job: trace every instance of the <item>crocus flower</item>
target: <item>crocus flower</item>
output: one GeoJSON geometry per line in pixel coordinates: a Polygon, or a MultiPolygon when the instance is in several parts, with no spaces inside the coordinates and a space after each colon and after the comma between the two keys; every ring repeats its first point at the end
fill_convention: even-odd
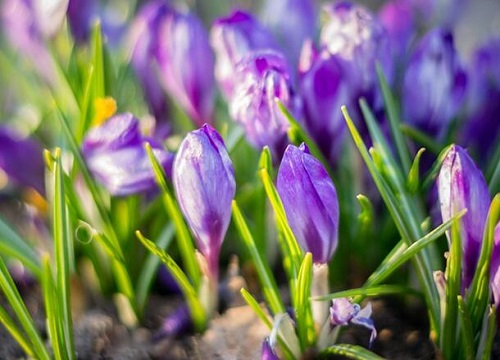
{"type": "Polygon", "coordinates": [[[346,298],[332,299],[332,304],[330,308],[330,323],[332,327],[339,326],[344,326],[350,324],[354,324],[366,327],[367,329],[371,330],[371,335],[369,341],[370,345],[377,336],[377,332],[372,319],[370,318],[372,312],[371,303],[368,303],[362,310],[359,304],[354,303],[346,298]]]}
{"type": "Polygon", "coordinates": [[[306,145],[302,144],[299,148],[290,144],[286,150],[279,168],[277,183],[277,189],[283,203],[289,224],[299,244],[304,251],[312,253],[314,263],[327,263],[331,258],[337,246],[338,239],[339,207],[335,186],[320,162],[311,155],[306,145]]]}
{"type": "Polygon", "coordinates": [[[188,306],[184,304],[175,310],[164,319],[161,327],[154,335],[153,340],[159,340],[163,338],[175,338],[179,336],[183,335],[193,330],[193,325],[188,306]]]}
{"type": "Polygon", "coordinates": [[[168,119],[168,106],[166,97],[158,76],[158,64],[156,60],[156,52],[158,48],[159,34],[160,25],[169,17],[174,15],[173,9],[162,0],[152,1],[141,8],[132,25],[129,36],[129,40],[132,50],[131,59],[131,63],[137,76],[143,90],[144,96],[151,112],[154,116],[156,121],[155,128],[155,132],[158,136],[167,135],[170,131],[170,125],[168,119]]]}
{"type": "Polygon", "coordinates": [[[330,55],[327,51],[320,52],[305,48],[313,45],[309,41],[305,46],[301,60],[301,67],[300,86],[304,120],[304,125],[324,154],[332,163],[338,159],[346,125],[340,109],[342,105],[349,105],[353,99],[352,90],[349,86],[349,79],[345,72],[346,64],[338,55],[330,55]]]}
{"type": "Polygon", "coordinates": [[[462,137],[464,141],[460,142],[465,144],[478,154],[483,163],[491,158],[492,152],[496,144],[496,140],[499,133],[497,123],[497,117],[500,112],[500,68],[497,61],[500,57],[500,38],[490,40],[475,51],[468,72],[468,90],[466,123],[463,128],[462,137]]]}
{"type": "Polygon", "coordinates": [[[245,129],[247,140],[258,149],[268,145],[275,158],[280,158],[287,141],[288,122],[277,105],[276,97],[293,113],[298,111],[298,100],[291,86],[290,69],[284,57],[278,52],[267,51],[252,53],[240,62],[237,68],[238,76],[233,98],[229,105],[231,115],[235,121],[241,124],[245,129]]]}
{"type": "Polygon", "coordinates": [[[233,166],[221,136],[209,125],[205,124],[202,128],[189,133],[181,143],[174,162],[173,173],[173,181],[178,201],[182,211],[196,239],[198,248],[205,258],[207,262],[209,272],[216,278],[218,271],[218,264],[220,248],[229,224],[231,213],[231,203],[235,194],[235,182],[233,166]]]}
{"type": "Polygon", "coordinates": [[[175,99],[198,126],[212,122],[215,96],[214,61],[213,55],[209,45],[208,34],[200,20],[193,14],[182,14],[178,13],[173,16],[169,16],[159,25],[156,54],[160,78],[170,96],[175,99]]]}
{"type": "Polygon", "coordinates": [[[38,143],[32,139],[28,138],[24,138],[11,129],[5,126],[0,126],[0,170],[7,175],[8,179],[18,186],[25,187],[30,187],[36,190],[41,195],[45,194],[44,179],[45,168],[42,153],[42,149],[38,143]]]}
{"type": "Polygon", "coordinates": [[[213,25],[210,34],[210,41],[216,55],[215,74],[218,84],[226,99],[230,100],[233,95],[236,82],[235,76],[237,64],[252,51],[258,51],[266,49],[278,49],[271,33],[256,19],[251,14],[237,10],[227,17],[218,19],[213,25]]]}
{"type": "Polygon", "coordinates": [[[307,0],[266,0],[262,12],[263,23],[273,31],[283,50],[292,64],[297,64],[304,41],[315,37],[317,18],[317,10],[313,1],[307,0]]]}
{"type": "Polygon", "coordinates": [[[270,343],[269,337],[264,340],[262,345],[261,360],[279,360],[279,358],[276,353],[272,347],[270,343]]]}
{"type": "Polygon", "coordinates": [[[391,55],[389,39],[382,25],[375,16],[363,7],[346,2],[340,2],[326,6],[324,10],[327,20],[322,29],[320,36],[320,44],[326,48],[331,54],[337,55],[349,63],[351,70],[349,71],[350,83],[357,91],[355,98],[364,97],[375,111],[382,107],[382,98],[379,90],[375,68],[376,61],[380,63],[387,79],[391,83],[393,75],[393,60],[391,55]]]}
{"type": "Polygon", "coordinates": [[[442,220],[447,221],[461,210],[467,209],[467,213],[461,218],[461,235],[463,260],[462,265],[463,289],[469,287],[474,275],[480,251],[484,229],[490,203],[490,197],[484,177],[465,150],[459,146],[453,145],[447,153],[442,165],[438,178],[438,189],[442,220]]]}
{"type": "Polygon", "coordinates": [[[155,187],[155,177],[150,160],[143,146],[145,142],[149,142],[156,158],[170,177],[173,155],[163,149],[162,145],[153,139],[142,136],[139,129],[139,120],[129,113],[124,113],[113,116],[102,125],[91,129],[85,136],[82,146],[82,151],[88,167],[90,171],[95,177],[113,196],[125,196],[149,190],[155,187]]]}
{"type": "Polygon", "coordinates": [[[464,97],[466,88],[466,76],[454,47],[453,36],[449,31],[441,29],[435,29],[422,38],[412,54],[404,76],[402,95],[402,108],[405,121],[432,136],[439,138],[443,136],[451,120],[457,115],[464,97]]]}

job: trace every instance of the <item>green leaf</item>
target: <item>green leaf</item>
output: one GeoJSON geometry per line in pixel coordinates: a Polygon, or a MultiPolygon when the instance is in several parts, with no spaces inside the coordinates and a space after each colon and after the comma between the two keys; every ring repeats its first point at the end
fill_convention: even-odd
{"type": "Polygon", "coordinates": [[[257,247],[244,218],[235,200],[233,200],[232,206],[233,214],[233,218],[240,235],[248,249],[254,263],[262,285],[262,291],[269,305],[270,309],[273,314],[278,314],[286,311],[285,307],[281,299],[276,282],[267,262],[262,257],[257,247]]]}
{"type": "Polygon", "coordinates": [[[194,256],[195,251],[190,232],[185,222],[181,211],[174,197],[168,187],[165,173],[155,156],[149,143],[145,143],[144,146],[153,167],[156,181],[160,188],[164,205],[169,216],[172,220],[175,226],[178,237],[179,247],[184,265],[189,276],[195,287],[199,287],[201,280],[198,265],[194,256]]]}
{"type": "Polygon", "coordinates": [[[325,349],[320,352],[319,357],[321,359],[325,358],[329,358],[333,355],[341,356],[353,359],[364,360],[382,360],[385,359],[372,352],[360,346],[356,345],[342,344],[338,344],[325,349]]]}
{"type": "Polygon", "coordinates": [[[17,259],[33,273],[36,278],[40,278],[41,274],[41,268],[40,261],[35,251],[32,247],[4,222],[2,218],[0,218],[0,252],[2,255],[11,257],[17,259]]]}
{"type": "Polygon", "coordinates": [[[102,98],[106,96],[105,80],[104,61],[104,53],[102,36],[101,27],[101,23],[98,21],[96,21],[92,33],[91,42],[90,46],[92,50],[92,59],[94,72],[95,74],[92,88],[93,94],[92,98],[102,98]]]}
{"type": "Polygon", "coordinates": [[[458,310],[459,319],[461,332],[461,344],[464,350],[463,358],[469,360],[474,359],[474,336],[472,323],[469,311],[467,310],[467,306],[461,296],[457,296],[458,310]]]}
{"type": "Polygon", "coordinates": [[[417,295],[420,293],[406,286],[392,285],[377,285],[375,286],[366,286],[359,288],[346,290],[333,293],[322,296],[314,297],[310,300],[317,301],[325,301],[335,299],[337,298],[354,297],[354,302],[360,302],[362,298],[369,297],[375,297],[384,295],[403,294],[412,294],[417,295]]]}
{"type": "Polygon", "coordinates": [[[272,155],[270,150],[268,146],[264,146],[261,153],[259,160],[258,167],[259,165],[259,170],[262,169],[267,169],[268,172],[271,173],[273,168],[272,161],[272,155]]]}
{"type": "Polygon", "coordinates": [[[75,355],[73,339],[73,329],[70,302],[70,263],[73,259],[74,255],[73,245],[68,226],[67,209],[66,210],[64,183],[61,156],[61,151],[58,147],[54,153],[54,162],[53,166],[54,178],[53,219],[54,249],[56,268],[56,278],[58,299],[57,300],[57,316],[60,322],[63,342],[61,345],[63,346],[61,354],[63,359],[74,359],[75,355]]]}
{"type": "Polygon", "coordinates": [[[26,352],[44,360],[50,360],[50,357],[40,336],[34,324],[33,320],[22,299],[14,283],[6,266],[1,257],[0,258],[0,288],[3,292],[14,313],[17,317],[31,344],[31,351],[26,352]]]}
{"type": "Polygon", "coordinates": [[[2,306],[0,306],[0,322],[11,335],[29,357],[33,358],[34,356],[33,350],[31,345],[28,340],[11,317],[8,314],[2,306]]]}
{"type": "Polygon", "coordinates": [[[415,128],[409,125],[405,124],[401,124],[400,126],[402,133],[408,136],[418,143],[423,147],[427,149],[436,155],[440,153],[443,147],[431,137],[415,128]]]}
{"type": "Polygon", "coordinates": [[[316,340],[316,335],[314,327],[314,323],[312,315],[312,311],[309,299],[311,293],[312,275],[312,254],[307,252],[303,260],[299,271],[297,285],[295,294],[291,294],[295,299],[294,303],[296,318],[296,326],[301,348],[303,352],[311,346],[313,346],[316,340]]]}
{"type": "Polygon", "coordinates": [[[361,211],[359,215],[358,216],[358,220],[360,224],[364,229],[368,229],[372,226],[374,218],[374,213],[373,206],[371,202],[367,196],[360,194],[356,196],[361,207],[361,211]]]}
{"type": "Polygon", "coordinates": [[[407,187],[410,193],[414,194],[418,191],[420,183],[419,169],[421,156],[425,152],[425,148],[420,148],[417,153],[410,169],[407,180],[407,187]]]}
{"type": "Polygon", "coordinates": [[[142,235],[140,231],[136,231],[136,236],[148,250],[159,258],[167,267],[179,286],[187,302],[195,329],[200,332],[205,329],[207,321],[205,312],[197,293],[187,277],[172,257],[154,243],[142,235]]]}
{"type": "Polygon", "coordinates": [[[484,323],[482,328],[480,341],[476,355],[476,360],[489,360],[491,356],[493,345],[494,340],[497,329],[496,314],[496,310],[495,306],[491,305],[488,309],[485,315],[484,323]]]}

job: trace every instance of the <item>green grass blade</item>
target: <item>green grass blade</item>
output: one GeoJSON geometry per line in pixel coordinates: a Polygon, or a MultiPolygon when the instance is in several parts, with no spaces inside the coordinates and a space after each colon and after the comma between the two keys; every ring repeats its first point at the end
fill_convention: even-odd
{"type": "Polygon", "coordinates": [[[356,345],[342,344],[334,345],[321,351],[319,355],[319,359],[327,359],[331,357],[331,355],[335,355],[353,359],[364,360],[383,360],[385,359],[372,352],[360,346],[356,345]]]}
{"type": "MultiPolygon", "coordinates": [[[[137,295],[137,303],[141,313],[146,305],[152,283],[157,272],[161,260],[155,255],[150,253],[145,261],[140,273],[137,283],[136,293],[137,295]]],[[[165,250],[168,248],[174,236],[175,230],[173,224],[169,223],[160,234],[156,243],[159,248],[165,250]]]]}
{"type": "Polygon", "coordinates": [[[234,199],[232,205],[233,215],[233,219],[242,239],[247,247],[254,263],[262,285],[262,291],[271,311],[275,315],[286,311],[285,307],[281,299],[275,279],[266,261],[262,257],[245,220],[236,202],[234,199]]]}
{"type": "Polygon", "coordinates": [[[155,174],[155,178],[160,188],[162,194],[162,198],[167,212],[175,225],[178,237],[179,247],[184,265],[187,273],[196,288],[200,285],[201,279],[199,268],[194,255],[195,251],[190,232],[185,222],[181,211],[176,201],[167,184],[165,172],[158,162],[149,143],[145,143],[145,148],[151,162],[155,174]]]}
{"type": "Polygon", "coordinates": [[[385,77],[381,66],[377,62],[376,68],[379,84],[381,88],[386,110],[387,116],[390,126],[392,136],[395,142],[396,147],[404,172],[407,173],[410,171],[411,159],[410,154],[403,135],[400,128],[401,120],[400,122],[398,106],[385,77]]]}
{"type": "Polygon", "coordinates": [[[101,98],[106,96],[105,80],[104,61],[104,55],[103,42],[100,22],[96,22],[94,27],[92,31],[91,44],[90,44],[92,51],[92,60],[94,68],[94,79],[92,88],[93,92],[93,98],[101,98]]]}
{"type": "Polygon", "coordinates": [[[40,336],[34,324],[33,320],[26,307],[14,283],[2,258],[0,256],[0,289],[3,291],[8,302],[12,308],[28,338],[31,343],[32,354],[33,354],[40,359],[46,360],[50,360],[50,357],[40,336]]]}
{"type": "Polygon", "coordinates": [[[65,354],[64,359],[74,359],[75,355],[73,339],[73,329],[70,302],[70,262],[73,258],[73,245],[68,226],[68,222],[66,204],[61,156],[61,149],[55,149],[53,166],[54,176],[53,220],[54,250],[56,266],[56,279],[58,294],[58,302],[57,310],[59,319],[61,323],[64,342],[62,343],[65,354]]]}
{"type": "Polygon", "coordinates": [[[457,296],[458,309],[459,321],[461,329],[461,344],[464,351],[463,358],[469,360],[474,360],[474,336],[472,323],[469,311],[467,310],[467,306],[461,296],[457,296]]]}
{"type": "Polygon", "coordinates": [[[436,142],[433,138],[413,127],[409,125],[405,124],[401,124],[400,126],[402,133],[406,135],[411,138],[418,143],[423,147],[427,149],[434,154],[438,155],[442,149],[442,145],[436,142]]]}
{"type": "Polygon", "coordinates": [[[146,248],[160,259],[167,267],[179,286],[188,304],[192,320],[196,330],[200,332],[205,329],[207,321],[205,312],[203,306],[200,301],[198,295],[188,278],[174,260],[166,252],[151,241],[143,236],[140,231],[136,231],[136,236],[146,248]]]}
{"type": "Polygon", "coordinates": [[[312,274],[312,254],[308,252],[305,256],[300,267],[298,277],[297,285],[295,294],[291,295],[295,297],[294,303],[296,318],[295,320],[301,348],[303,352],[311,346],[315,345],[316,335],[315,331],[311,305],[309,299],[311,294],[312,274]]]}
{"type": "Polygon", "coordinates": [[[354,300],[356,302],[360,302],[363,298],[370,297],[374,297],[386,295],[401,294],[408,294],[419,295],[420,293],[415,290],[405,286],[395,285],[377,285],[375,286],[367,286],[359,288],[346,290],[324,295],[311,298],[311,300],[316,301],[325,301],[334,299],[338,298],[351,297],[355,297],[354,300]]]}
{"type": "Polygon", "coordinates": [[[41,268],[40,261],[33,247],[32,247],[13,230],[0,217],[0,253],[5,256],[9,256],[18,260],[31,271],[36,278],[40,278],[41,272],[41,268]]]}
{"type": "Polygon", "coordinates": [[[67,359],[66,352],[62,350],[64,341],[64,334],[60,326],[61,320],[59,317],[58,304],[59,301],[57,287],[55,283],[50,265],[50,258],[48,254],[43,257],[42,262],[43,271],[42,280],[42,287],[45,306],[47,331],[53,351],[55,359],[60,360],[67,359]]]}
{"type": "Polygon", "coordinates": [[[493,305],[488,308],[486,315],[483,327],[481,334],[481,337],[478,349],[476,353],[476,360],[489,360],[491,356],[493,345],[494,340],[497,329],[496,314],[496,310],[493,305]]]}
{"type": "Polygon", "coordinates": [[[8,314],[2,306],[0,306],[0,322],[11,335],[14,339],[21,347],[26,354],[31,358],[34,358],[34,354],[31,345],[25,335],[14,321],[8,314]]]}
{"type": "Polygon", "coordinates": [[[420,161],[422,155],[425,151],[425,148],[420,148],[417,153],[409,171],[407,181],[407,187],[410,193],[413,194],[417,193],[420,187],[420,177],[419,173],[420,161]]]}

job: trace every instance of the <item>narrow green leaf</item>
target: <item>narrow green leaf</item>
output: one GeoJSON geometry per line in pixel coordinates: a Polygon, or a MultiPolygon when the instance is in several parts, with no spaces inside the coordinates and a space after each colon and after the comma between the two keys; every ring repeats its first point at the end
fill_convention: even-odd
{"type": "Polygon", "coordinates": [[[467,310],[467,306],[461,296],[457,296],[458,310],[459,319],[461,331],[461,344],[464,350],[464,359],[470,360],[474,360],[474,336],[472,323],[469,311],[467,310]]]}
{"type": "Polygon", "coordinates": [[[326,358],[326,359],[331,357],[331,355],[336,355],[345,357],[353,359],[364,360],[382,360],[385,359],[372,352],[360,346],[356,345],[342,344],[337,344],[339,345],[334,345],[321,351],[319,355],[320,359],[326,358]]]}
{"type": "Polygon", "coordinates": [[[98,20],[93,27],[91,40],[92,58],[93,66],[95,75],[93,83],[93,98],[101,98],[106,96],[105,82],[104,59],[103,41],[102,39],[101,24],[98,20]]]}
{"type": "Polygon", "coordinates": [[[33,320],[24,303],[21,296],[18,291],[1,256],[0,258],[0,288],[3,292],[14,313],[17,317],[31,344],[32,354],[36,355],[39,359],[50,360],[50,357],[40,336],[34,324],[33,320]]]}
{"type": "Polygon", "coordinates": [[[433,165],[432,165],[431,169],[428,173],[428,174],[422,183],[422,189],[426,190],[427,189],[434,185],[436,181],[436,177],[437,177],[442,165],[442,163],[452,145],[449,145],[442,149],[433,165]]]}
{"type": "Polygon", "coordinates": [[[93,105],[91,101],[91,95],[93,86],[95,79],[95,67],[93,63],[91,63],[88,68],[87,76],[87,80],[86,82],[82,100],[81,99],[80,110],[81,108],[80,115],[78,125],[75,137],[77,142],[79,143],[83,140],[84,136],[88,129],[90,125],[92,110],[93,105]]]}
{"type": "Polygon", "coordinates": [[[407,180],[407,187],[410,193],[414,194],[418,191],[420,183],[420,177],[419,172],[420,160],[422,155],[425,151],[425,148],[420,148],[417,153],[410,169],[407,180]]]}
{"type": "Polygon", "coordinates": [[[149,143],[145,143],[144,146],[153,167],[156,181],[160,188],[162,194],[162,198],[167,212],[169,216],[172,220],[175,226],[178,237],[179,247],[184,265],[189,276],[195,288],[200,285],[200,272],[194,256],[195,251],[190,232],[185,222],[181,211],[174,197],[168,187],[165,172],[157,160],[149,143]]]}
{"type": "Polygon", "coordinates": [[[0,306],[0,322],[11,335],[29,357],[34,358],[34,355],[32,347],[28,340],[22,332],[22,331],[14,321],[8,314],[2,306],[0,306]]]}
{"type": "Polygon", "coordinates": [[[311,346],[313,346],[316,340],[316,334],[315,332],[311,306],[309,299],[311,293],[312,275],[312,254],[308,252],[305,256],[300,267],[298,277],[296,290],[295,294],[291,293],[295,298],[294,304],[296,317],[296,324],[298,336],[301,348],[303,352],[311,346]]]}
{"type": "Polygon", "coordinates": [[[272,155],[270,150],[268,146],[264,146],[261,153],[259,160],[258,167],[259,165],[259,170],[261,169],[265,169],[270,173],[271,173],[273,168],[272,161],[272,155]]]}
{"type": "Polygon", "coordinates": [[[489,360],[491,356],[493,345],[494,340],[497,329],[496,315],[496,311],[495,306],[491,305],[488,309],[484,320],[484,324],[481,332],[481,336],[479,345],[478,350],[476,353],[476,360],[489,360]]]}
{"type": "Polygon", "coordinates": [[[378,285],[374,286],[366,286],[359,288],[346,290],[333,293],[322,296],[314,297],[310,300],[317,301],[325,301],[334,299],[338,298],[351,297],[357,297],[353,299],[356,302],[360,302],[362,298],[369,297],[375,297],[384,295],[403,294],[412,294],[417,295],[420,293],[415,290],[411,288],[405,286],[393,285],[378,285]]]}
{"type": "Polygon", "coordinates": [[[4,222],[2,218],[0,218],[0,252],[2,255],[11,257],[17,259],[33,273],[36,278],[40,278],[41,272],[41,267],[39,259],[33,247],[32,247],[4,222]]]}
{"type": "Polygon", "coordinates": [[[61,151],[58,147],[54,153],[54,181],[53,218],[54,250],[56,264],[56,279],[58,294],[57,310],[63,334],[64,342],[60,345],[63,345],[64,359],[74,359],[75,355],[73,337],[73,331],[72,318],[70,304],[70,262],[73,257],[73,250],[72,241],[68,227],[67,208],[66,210],[64,183],[61,156],[61,151]]]}
{"type": "Polygon", "coordinates": [[[436,155],[440,153],[442,148],[442,145],[436,142],[433,138],[413,127],[409,125],[405,124],[400,124],[400,126],[402,133],[408,136],[418,143],[423,147],[427,149],[436,155]]]}
{"type": "Polygon", "coordinates": [[[164,250],[160,248],[154,243],[142,235],[140,231],[136,231],[136,236],[147,249],[158,257],[167,267],[179,286],[188,304],[191,316],[196,330],[200,332],[204,330],[207,320],[206,315],[197,293],[187,277],[171,256],[167,254],[164,250]]]}
{"type": "Polygon", "coordinates": [[[265,297],[273,314],[277,314],[285,312],[285,307],[281,299],[274,277],[267,263],[262,257],[257,247],[244,218],[236,202],[234,199],[232,205],[233,215],[233,219],[242,239],[246,245],[254,263],[262,285],[262,290],[265,297]]]}

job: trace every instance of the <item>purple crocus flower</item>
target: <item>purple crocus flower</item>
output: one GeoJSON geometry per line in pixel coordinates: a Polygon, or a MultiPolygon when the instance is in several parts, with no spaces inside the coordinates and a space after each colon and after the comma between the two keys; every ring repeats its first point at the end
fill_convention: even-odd
{"type": "Polygon", "coordinates": [[[441,29],[435,29],[422,38],[412,54],[404,76],[402,95],[403,116],[405,121],[430,135],[440,138],[445,134],[448,125],[457,114],[464,99],[466,87],[466,76],[454,47],[453,36],[449,31],[441,29]]]}
{"type": "Polygon", "coordinates": [[[340,109],[342,105],[350,105],[353,99],[352,90],[349,86],[349,80],[345,71],[347,65],[339,56],[330,54],[324,51],[320,53],[313,49],[306,49],[313,44],[307,41],[301,59],[300,91],[301,90],[304,120],[304,125],[326,157],[333,163],[338,159],[346,125],[340,109]]]}
{"type": "Polygon", "coordinates": [[[314,38],[316,29],[317,19],[317,10],[314,1],[308,0],[266,0],[262,12],[263,23],[269,27],[273,32],[281,45],[285,54],[292,64],[297,65],[302,47],[305,40],[314,38]]]}
{"type": "Polygon", "coordinates": [[[386,77],[390,83],[393,77],[393,61],[390,49],[390,43],[384,28],[375,16],[362,6],[352,4],[348,2],[340,2],[326,6],[324,10],[327,20],[321,31],[320,38],[320,44],[326,48],[329,53],[337,55],[349,63],[351,69],[348,73],[350,86],[357,90],[355,98],[364,97],[374,110],[378,111],[383,106],[382,97],[379,90],[375,68],[376,62],[380,63],[386,77]]]}
{"type": "Polygon", "coordinates": [[[461,233],[463,260],[462,268],[463,288],[469,287],[474,275],[481,247],[484,229],[490,203],[490,197],[484,177],[465,150],[459,146],[453,145],[448,152],[443,162],[438,178],[438,189],[442,220],[447,221],[461,210],[467,209],[467,213],[461,218],[461,233]]]}
{"type": "Polygon", "coordinates": [[[293,113],[298,112],[298,100],[291,86],[290,69],[285,59],[280,53],[271,51],[252,53],[238,64],[237,69],[238,76],[233,98],[229,105],[231,115],[235,121],[241,124],[245,129],[247,140],[258,149],[268,145],[275,158],[280,158],[287,142],[287,132],[289,125],[287,120],[276,103],[276,97],[293,113]]]}
{"type": "Polygon", "coordinates": [[[497,117],[500,112],[500,68],[497,61],[500,57],[500,38],[490,40],[475,51],[468,73],[468,90],[466,123],[462,133],[463,143],[465,144],[478,154],[483,162],[491,158],[492,152],[496,144],[496,140],[499,134],[497,122],[497,117]]]}
{"type": "Polygon", "coordinates": [[[153,139],[142,136],[139,129],[139,120],[129,113],[122,113],[114,116],[98,127],[93,128],[86,134],[82,146],[82,151],[88,167],[90,171],[96,178],[113,196],[125,196],[149,190],[155,187],[155,177],[150,160],[143,146],[145,142],[149,142],[154,154],[169,177],[173,160],[173,155],[165,150],[158,142],[153,139]]]}
{"type": "Polygon", "coordinates": [[[139,12],[133,23],[130,33],[130,41],[132,48],[131,63],[142,87],[145,99],[151,112],[154,116],[156,121],[155,132],[159,137],[170,134],[170,126],[168,118],[168,106],[166,97],[158,76],[158,64],[156,61],[156,54],[159,39],[158,35],[161,24],[168,18],[175,15],[173,9],[162,0],[148,2],[139,12]]]}
{"type": "Polygon", "coordinates": [[[328,263],[336,249],[338,241],[339,207],[335,186],[321,163],[311,155],[306,145],[302,144],[299,148],[290,144],[286,150],[279,168],[277,183],[277,189],[283,203],[289,224],[299,244],[304,251],[312,253],[314,263],[328,263]]]}
{"type": "Polygon", "coordinates": [[[339,326],[344,326],[350,324],[356,324],[367,328],[372,331],[369,342],[370,346],[377,335],[377,332],[372,319],[370,318],[372,312],[371,303],[368,303],[362,310],[359,304],[354,303],[346,298],[332,299],[332,304],[330,308],[330,323],[332,327],[339,326]]]}
{"type": "Polygon", "coordinates": [[[193,331],[193,326],[192,319],[190,315],[189,308],[187,305],[182,305],[164,319],[161,328],[154,335],[153,340],[159,340],[166,337],[169,338],[175,338],[184,335],[189,332],[193,331]]]}
{"type": "Polygon", "coordinates": [[[45,169],[41,146],[35,141],[29,138],[24,138],[17,134],[11,129],[5,126],[0,126],[0,170],[4,172],[12,182],[21,187],[30,187],[36,190],[41,195],[45,194],[44,179],[45,169]]]}
{"type": "Polygon", "coordinates": [[[159,24],[156,55],[162,82],[170,96],[175,99],[198,126],[212,122],[215,96],[214,61],[213,55],[209,45],[208,34],[200,20],[193,14],[177,14],[169,16],[159,24]]]}
{"type": "Polygon", "coordinates": [[[221,137],[210,125],[206,124],[201,128],[191,132],[186,136],[180,146],[174,162],[173,175],[173,181],[178,201],[182,211],[190,227],[194,234],[200,251],[207,261],[208,269],[212,276],[216,278],[218,273],[218,263],[220,249],[231,218],[231,204],[235,194],[235,182],[233,166],[221,137]]]}
{"type": "Polygon", "coordinates": [[[270,343],[270,340],[268,336],[263,342],[262,345],[261,360],[279,360],[279,358],[272,347],[270,343]]]}
{"type": "Polygon", "coordinates": [[[230,100],[233,95],[236,82],[235,77],[237,64],[252,51],[257,51],[267,49],[278,49],[271,33],[256,19],[251,14],[237,10],[227,17],[219,19],[213,24],[210,34],[210,41],[216,55],[215,76],[220,88],[226,99],[230,100]]]}

